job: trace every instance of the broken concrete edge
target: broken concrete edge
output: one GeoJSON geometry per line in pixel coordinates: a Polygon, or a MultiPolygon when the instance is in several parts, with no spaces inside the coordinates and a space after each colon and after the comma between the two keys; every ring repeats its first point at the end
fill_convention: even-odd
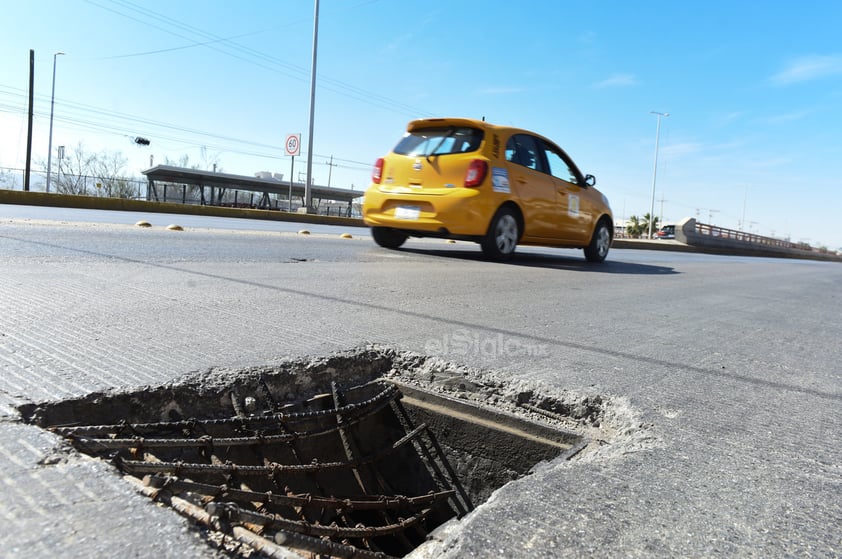
{"type": "Polygon", "coordinates": [[[283,401],[303,400],[330,390],[330,382],[346,379],[367,382],[380,377],[483,408],[576,433],[588,441],[584,447],[566,452],[557,460],[596,460],[656,446],[657,442],[651,425],[643,422],[638,413],[624,397],[588,393],[518,378],[510,373],[479,368],[411,352],[373,344],[323,356],[305,356],[281,360],[275,364],[238,368],[215,368],[189,373],[171,382],[156,386],[116,388],[59,401],[20,404],[17,409],[23,422],[42,426],[72,425],[80,419],[76,416],[81,409],[99,409],[97,416],[84,418],[87,423],[107,422],[107,418],[117,415],[140,415],[156,420],[167,420],[175,412],[172,395],[177,391],[190,394],[194,402],[210,401],[215,411],[221,401],[229,402],[234,385],[243,393],[260,390],[263,376],[287,376],[289,392],[276,396],[283,401]],[[156,410],[149,409],[148,401],[157,399],[163,404],[156,410]],[[143,403],[135,397],[140,391],[144,394],[143,403]]]}
{"type": "MultiPolygon", "coordinates": [[[[208,402],[208,411],[219,409],[221,402],[230,406],[232,393],[238,390],[240,396],[247,396],[250,390],[259,391],[261,378],[280,377],[284,386],[289,386],[288,394],[277,394],[279,402],[306,399],[330,391],[330,382],[387,380],[402,386],[411,386],[466,405],[489,409],[499,415],[509,414],[519,419],[578,434],[582,437],[569,449],[553,458],[536,463],[526,475],[494,490],[486,501],[464,517],[447,523],[429,535],[429,539],[406,557],[432,557],[459,538],[459,531],[467,528],[476,511],[493,505],[508,485],[529,483],[532,476],[577,464],[584,466],[597,462],[613,461],[633,452],[655,448],[659,444],[653,433],[653,426],[642,423],[637,412],[624,398],[566,389],[519,378],[510,372],[482,369],[416,353],[375,345],[366,346],[321,356],[305,356],[280,360],[274,364],[241,368],[215,368],[189,373],[164,385],[113,389],[61,401],[23,404],[17,408],[23,421],[43,427],[72,424],[82,419],[89,424],[108,418],[133,416],[169,419],[178,406],[176,395],[191,402],[208,402]],[[77,417],[82,409],[89,417],[77,417]],[[96,417],[90,417],[92,409],[97,410],[96,417]],[[150,402],[159,402],[160,406],[150,406],[150,402]]],[[[39,464],[43,466],[80,458],[80,452],[56,434],[56,444],[39,464]]],[[[82,460],[95,460],[86,456],[82,460]]]]}

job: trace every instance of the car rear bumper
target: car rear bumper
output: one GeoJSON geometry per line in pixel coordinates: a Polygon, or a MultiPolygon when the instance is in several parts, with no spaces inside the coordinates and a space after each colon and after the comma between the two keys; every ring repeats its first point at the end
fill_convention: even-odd
{"type": "Polygon", "coordinates": [[[494,210],[493,204],[486,200],[481,190],[470,188],[437,189],[431,194],[408,192],[396,192],[383,189],[372,188],[366,192],[363,208],[363,219],[367,226],[389,227],[419,234],[430,234],[430,236],[477,237],[485,234],[494,210]]]}

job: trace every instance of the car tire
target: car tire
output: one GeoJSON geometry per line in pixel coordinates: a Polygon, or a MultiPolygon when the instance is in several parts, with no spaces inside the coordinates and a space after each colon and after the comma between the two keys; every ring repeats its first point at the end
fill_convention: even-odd
{"type": "Polygon", "coordinates": [[[409,236],[404,233],[397,230],[385,227],[372,227],[372,236],[374,240],[379,246],[390,249],[396,249],[403,245],[409,236]]]}
{"type": "Polygon", "coordinates": [[[494,260],[502,261],[511,259],[514,253],[520,237],[520,229],[518,221],[514,211],[508,207],[501,207],[492,220],[485,237],[481,242],[481,246],[483,251],[486,256],[494,260]]]}
{"type": "Polygon", "coordinates": [[[590,244],[584,248],[585,259],[589,262],[598,263],[604,261],[607,256],[611,243],[611,232],[607,222],[604,219],[599,221],[594,231],[590,244]]]}

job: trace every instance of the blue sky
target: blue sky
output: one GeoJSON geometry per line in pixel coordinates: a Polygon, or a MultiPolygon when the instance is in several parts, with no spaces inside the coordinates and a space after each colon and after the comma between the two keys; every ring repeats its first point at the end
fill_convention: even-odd
{"type": "MultiPolygon", "coordinates": [[[[521,2],[473,1],[321,0],[313,162],[316,183],[365,189],[373,161],[393,147],[413,117],[466,116],[531,129],[558,141],[609,198],[617,219],[650,211],[657,118],[649,111],[670,112],[661,122],[655,213],[672,222],[691,215],[704,222],[842,249],[842,1],[691,2],[657,1],[521,2]]],[[[3,0],[0,46],[0,167],[24,167],[29,49],[36,50],[34,159],[46,159],[53,52],[64,51],[57,61],[53,146],[83,144],[88,151],[118,151],[128,158],[132,175],[167,158],[208,166],[215,161],[226,172],[250,175],[259,171],[290,173],[290,159],[282,153],[285,135],[302,132],[306,151],[314,4],[311,0],[239,1],[149,0],[3,0]],[[149,148],[131,143],[136,135],[151,139],[149,148]]],[[[305,170],[304,157],[298,157],[294,175],[305,170]]]]}

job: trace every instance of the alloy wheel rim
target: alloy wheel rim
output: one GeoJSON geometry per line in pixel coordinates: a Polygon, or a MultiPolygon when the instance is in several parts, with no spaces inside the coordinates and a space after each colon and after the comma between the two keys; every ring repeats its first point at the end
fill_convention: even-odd
{"type": "Polygon", "coordinates": [[[513,216],[509,215],[503,215],[500,220],[497,227],[496,236],[497,246],[501,253],[508,254],[514,250],[517,240],[517,224],[513,216]]]}
{"type": "Polygon", "coordinates": [[[609,247],[610,239],[610,235],[607,228],[601,227],[598,234],[597,247],[598,252],[600,256],[604,256],[607,252],[609,247]]]}

